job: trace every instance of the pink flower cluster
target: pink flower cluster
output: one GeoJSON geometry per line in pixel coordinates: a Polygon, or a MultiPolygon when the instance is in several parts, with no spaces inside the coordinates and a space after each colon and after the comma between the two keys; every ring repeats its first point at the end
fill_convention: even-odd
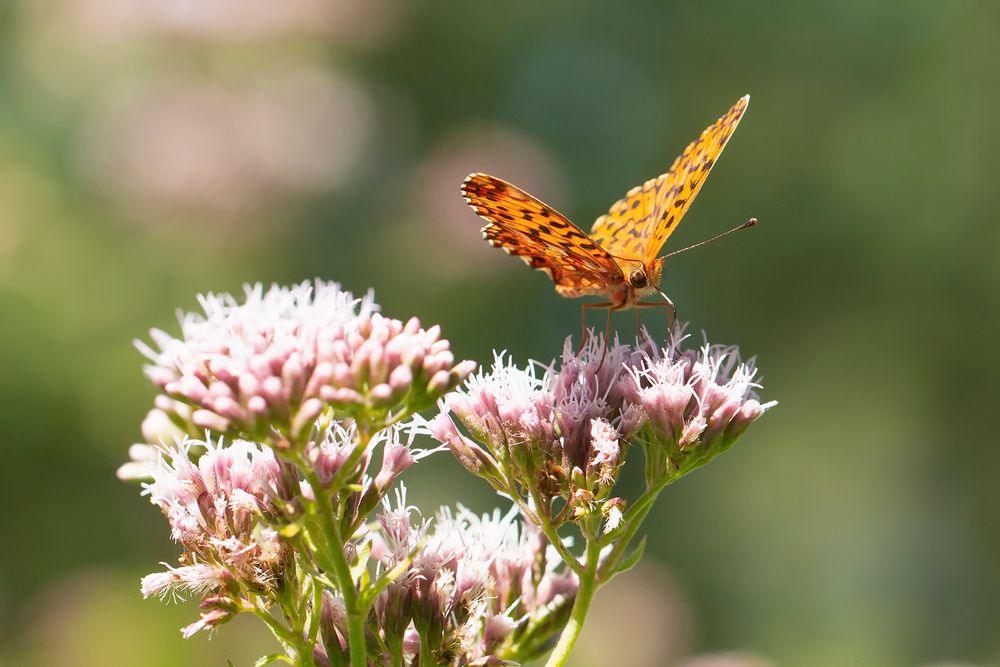
{"type": "MultiPolygon", "coordinates": [[[[377,507],[403,472],[419,460],[434,452],[412,447],[415,436],[421,431],[410,427],[394,426],[380,431],[367,442],[362,452],[356,426],[352,424],[345,427],[334,421],[324,432],[322,439],[308,442],[304,449],[305,461],[316,473],[316,479],[324,489],[352,487],[352,492],[336,494],[330,499],[339,514],[351,520],[351,527],[355,528],[377,507]],[[382,462],[378,472],[371,478],[368,471],[373,451],[381,445],[382,462]],[[355,456],[354,467],[348,467],[355,456]]],[[[316,499],[315,490],[304,480],[301,484],[305,496],[310,500],[316,499]]]]}
{"type": "Polygon", "coordinates": [[[761,404],[754,390],[760,386],[754,380],[757,373],[753,360],[742,361],[737,347],[705,344],[699,349],[680,350],[680,339],[675,337],[676,342],[665,348],[653,351],[641,364],[628,369],[634,380],[637,399],[646,415],[653,436],[652,441],[666,448],[666,455],[675,467],[701,463],[731,446],[750,424],[776,403],[761,404]]]}
{"type": "Polygon", "coordinates": [[[159,330],[150,331],[156,349],[141,343],[136,344],[151,363],[145,367],[147,376],[165,393],[157,401],[157,407],[177,421],[188,419],[196,426],[218,432],[265,433],[270,426],[293,438],[309,430],[326,405],[342,416],[351,416],[371,432],[424,408],[459,383],[475,368],[472,361],[456,363],[447,340],[441,338],[438,325],[425,330],[415,317],[406,323],[381,316],[370,296],[358,299],[335,284],[317,280],[288,288],[274,286],[265,291],[261,285],[247,286],[241,303],[228,294],[200,296],[203,313],[182,314],[180,339],[159,330]],[[176,411],[177,401],[194,407],[189,416],[176,411]]]}
{"type": "Polygon", "coordinates": [[[269,448],[245,441],[236,441],[225,446],[220,442],[186,441],[169,450],[159,450],[157,460],[147,461],[146,470],[152,480],[143,486],[151,501],[167,516],[173,538],[185,547],[180,567],[167,567],[166,571],[148,575],[142,579],[143,597],[191,592],[202,597],[203,614],[199,622],[185,629],[186,635],[228,620],[238,608],[237,600],[243,592],[261,594],[280,585],[291,558],[289,547],[274,528],[299,492],[296,471],[276,459],[269,448]]]}
{"type": "MultiPolygon", "coordinates": [[[[516,521],[516,512],[478,516],[461,506],[455,513],[443,508],[433,522],[412,523],[413,510],[401,498],[397,509],[387,508],[379,517],[380,531],[373,536],[373,554],[386,570],[408,563],[406,570],[379,596],[375,609],[387,643],[401,642],[405,652],[413,657],[420,652],[420,636],[435,653],[434,660],[451,664],[477,664],[476,660],[486,660],[512,633],[519,639],[544,616],[569,607],[578,587],[575,575],[556,570],[560,561],[554,550],[548,549],[538,533],[516,521]]],[[[547,636],[537,639],[540,645],[552,637],[547,636]]]]}
{"type": "MultiPolygon", "coordinates": [[[[547,496],[594,503],[606,498],[615,483],[631,441],[642,432],[640,440],[657,449],[664,475],[687,471],[694,462],[702,463],[726,448],[771,405],[761,405],[754,393],[754,364],[742,362],[736,348],[706,345],[699,350],[681,350],[682,328],[675,332],[669,345],[658,350],[648,339],[638,346],[621,345],[617,340],[605,349],[603,339],[592,336],[580,352],[574,353],[567,339],[561,366],[519,368],[498,356],[491,370],[471,376],[464,388],[447,396],[442,411],[428,426],[436,439],[449,447],[466,468],[490,481],[498,489],[507,493],[517,489],[538,489],[547,496]]],[[[604,506],[608,522],[620,516],[620,501],[604,506]]]]}

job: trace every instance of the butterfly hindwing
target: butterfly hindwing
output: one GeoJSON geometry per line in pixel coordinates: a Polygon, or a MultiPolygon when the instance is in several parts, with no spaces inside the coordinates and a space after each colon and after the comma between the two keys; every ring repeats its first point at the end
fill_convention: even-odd
{"type": "Polygon", "coordinates": [[[523,259],[530,267],[546,271],[554,282],[559,293],[568,296],[605,293],[610,285],[623,280],[621,271],[612,257],[589,236],[557,211],[519,188],[498,178],[479,173],[468,176],[462,186],[463,195],[472,208],[489,223],[481,230],[489,243],[523,259]]]}

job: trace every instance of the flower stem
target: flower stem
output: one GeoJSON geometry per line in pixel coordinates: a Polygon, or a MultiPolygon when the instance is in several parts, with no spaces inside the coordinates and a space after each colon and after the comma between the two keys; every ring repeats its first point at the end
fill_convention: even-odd
{"type": "Polygon", "coordinates": [[[391,663],[392,667],[404,667],[404,657],[402,641],[401,640],[397,642],[393,641],[390,645],[391,663]]]}
{"type": "Polygon", "coordinates": [[[348,627],[348,645],[350,653],[351,667],[367,667],[367,651],[365,635],[365,621],[367,617],[367,609],[359,609],[359,601],[361,597],[353,579],[344,549],[346,543],[341,533],[339,524],[334,516],[329,495],[322,487],[322,482],[314,472],[308,471],[307,478],[314,491],[317,509],[319,513],[323,544],[318,544],[318,549],[324,557],[320,564],[326,569],[332,569],[332,573],[343,596],[346,610],[346,620],[348,627]]]}
{"type": "Polygon", "coordinates": [[[609,572],[618,562],[628,547],[653,505],[660,492],[671,482],[677,478],[669,475],[663,477],[658,483],[646,489],[631,507],[626,510],[624,524],[621,532],[614,536],[614,546],[601,564],[598,573],[598,581],[604,583],[609,572]]]}
{"type": "Polygon", "coordinates": [[[268,626],[274,636],[283,644],[291,643],[292,638],[292,633],[276,619],[265,609],[258,606],[254,606],[249,609],[268,626]]]}
{"type": "Polygon", "coordinates": [[[569,550],[563,542],[557,531],[546,518],[540,516],[541,530],[560,556],[565,564],[575,573],[580,577],[584,576],[585,572],[575,556],[569,550]]]}
{"type": "Polygon", "coordinates": [[[425,634],[420,632],[420,642],[419,667],[443,667],[434,659],[432,650],[425,634]]]}
{"type": "Polygon", "coordinates": [[[600,549],[599,540],[590,540],[587,544],[585,565],[581,575],[578,589],[568,623],[564,629],[557,644],[544,667],[562,667],[566,663],[580,633],[596,589],[596,579],[600,549]]]}
{"type": "MultiPolygon", "coordinates": [[[[351,667],[367,667],[367,650],[365,634],[365,621],[367,617],[367,609],[358,609],[358,596],[350,576],[349,568],[345,558],[343,562],[349,588],[344,588],[345,606],[347,610],[348,640],[350,655],[351,667]]],[[[338,574],[337,577],[340,581],[343,575],[338,574]]]]}
{"type": "Polygon", "coordinates": [[[286,655],[285,659],[298,667],[316,667],[311,647],[305,641],[301,633],[292,628],[287,628],[276,619],[265,609],[259,606],[254,606],[250,610],[266,624],[285,649],[286,655]]]}
{"type": "Polygon", "coordinates": [[[561,557],[566,566],[579,576],[583,575],[583,569],[576,557],[570,552],[558,534],[558,530],[552,520],[550,510],[543,501],[543,497],[536,484],[529,484],[529,492],[536,508],[533,513],[517,493],[509,493],[510,497],[515,500],[521,510],[521,515],[529,521],[533,516],[537,518],[537,525],[561,557]]]}
{"type": "Polygon", "coordinates": [[[355,584],[345,552],[346,540],[342,533],[339,520],[333,513],[332,497],[339,489],[347,475],[359,464],[372,438],[365,432],[360,432],[355,447],[342,469],[326,487],[323,482],[307,460],[302,456],[297,447],[292,446],[292,460],[305,476],[314,494],[314,511],[318,514],[320,535],[312,540],[318,565],[328,574],[332,573],[335,581],[344,599],[348,632],[348,644],[351,667],[368,667],[365,625],[368,614],[368,605],[355,584]]]}

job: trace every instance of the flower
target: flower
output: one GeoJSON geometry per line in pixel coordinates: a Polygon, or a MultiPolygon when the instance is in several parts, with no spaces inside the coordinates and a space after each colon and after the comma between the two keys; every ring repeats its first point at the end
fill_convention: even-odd
{"type": "MultiPolygon", "coordinates": [[[[500,644],[513,635],[522,636],[529,630],[544,626],[540,619],[567,608],[576,592],[576,576],[559,570],[561,562],[555,550],[547,547],[535,530],[516,521],[517,511],[479,516],[461,506],[454,512],[444,507],[432,521],[412,521],[414,509],[405,504],[405,490],[399,494],[394,508],[388,502],[379,517],[380,531],[374,535],[372,553],[386,572],[404,565],[406,570],[381,593],[375,608],[388,643],[396,642],[410,655],[418,652],[422,642],[435,651],[435,660],[463,664],[490,657],[500,644]]],[[[557,633],[560,625],[547,626],[549,633],[557,633]]]]}
{"type": "Polygon", "coordinates": [[[223,622],[240,609],[239,600],[243,594],[262,594],[280,587],[285,572],[291,565],[291,550],[273,526],[285,521],[285,514],[298,492],[295,475],[288,465],[277,460],[270,449],[243,440],[224,445],[220,438],[218,442],[185,440],[173,448],[158,450],[158,459],[148,467],[151,480],[143,486],[152,503],[160,508],[168,519],[172,537],[185,547],[180,567],[165,566],[167,571],[147,575],[142,581],[143,596],[191,593],[201,596],[203,613],[199,621],[185,629],[185,636],[223,622]]]}
{"type": "Polygon", "coordinates": [[[588,477],[594,486],[608,486],[613,484],[617,476],[617,471],[621,461],[621,453],[620,440],[617,430],[603,418],[593,419],[590,428],[591,436],[590,459],[587,466],[588,477]]]}
{"type": "Polygon", "coordinates": [[[743,363],[737,347],[705,344],[698,350],[680,350],[681,336],[675,335],[674,342],[650,355],[639,365],[629,369],[641,404],[648,418],[649,447],[656,450],[657,464],[679,476],[702,465],[719,453],[728,449],[750,424],[777,402],[761,404],[754,390],[761,386],[753,381],[757,373],[753,360],[743,363]]]}
{"type": "Polygon", "coordinates": [[[159,458],[159,453],[156,447],[142,443],[135,443],[129,447],[129,461],[121,465],[116,472],[116,476],[123,481],[149,481],[152,477],[156,463],[159,458]]]}
{"type": "Polygon", "coordinates": [[[225,568],[205,563],[199,563],[174,568],[163,562],[166,572],[153,573],[144,577],[141,581],[141,591],[145,599],[154,595],[162,597],[171,594],[190,592],[200,595],[206,595],[211,592],[223,589],[227,584],[231,577],[225,568]]]}
{"type": "Polygon", "coordinates": [[[729,447],[749,425],[775,403],[761,404],[754,393],[754,364],[741,362],[737,348],[705,345],[700,351],[680,349],[685,339],[682,325],[674,330],[666,346],[658,349],[648,337],[632,347],[616,340],[605,348],[603,338],[592,335],[579,352],[573,352],[570,338],[565,341],[561,364],[517,366],[498,354],[491,369],[471,376],[463,388],[448,395],[441,404],[441,413],[427,424],[429,432],[449,449],[467,469],[489,481],[500,493],[532,501],[534,508],[550,507],[553,498],[562,497],[574,511],[559,513],[561,518],[603,515],[605,533],[613,530],[622,522],[624,499],[610,497],[633,441],[642,441],[654,460],[647,468],[647,484],[674,480],[729,447]]]}
{"type": "Polygon", "coordinates": [[[239,434],[266,434],[271,427],[293,440],[309,430],[324,409],[331,406],[338,415],[352,417],[369,433],[426,407],[463,380],[475,367],[471,361],[456,363],[447,340],[440,337],[440,327],[423,328],[415,317],[405,323],[379,315],[371,295],[358,299],[335,284],[318,280],[289,288],[273,286],[265,292],[261,284],[245,286],[243,302],[228,294],[209,294],[198,297],[203,313],[182,313],[180,339],[154,328],[150,334],[156,349],[141,342],[135,344],[151,363],[145,367],[147,377],[165,393],[156,406],[173,421],[221,432],[234,431],[239,434]],[[171,408],[179,402],[193,407],[190,415],[171,408]]]}
{"type": "Polygon", "coordinates": [[[593,437],[591,429],[597,419],[618,430],[621,440],[628,442],[645,420],[636,402],[626,369],[638,363],[648,355],[651,347],[648,343],[634,347],[621,344],[617,339],[607,348],[602,337],[590,335],[580,351],[573,353],[571,338],[565,340],[561,368],[550,367],[547,371],[554,389],[556,423],[569,463],[575,467],[584,469],[589,462],[593,437]]]}
{"type": "MultiPolygon", "coordinates": [[[[354,522],[361,521],[378,506],[402,473],[419,460],[437,451],[413,448],[414,437],[424,431],[413,424],[397,425],[381,430],[364,443],[360,440],[356,424],[351,423],[346,427],[337,422],[331,422],[323,431],[320,438],[307,442],[304,448],[304,462],[316,474],[312,481],[318,482],[322,490],[351,488],[350,493],[334,494],[329,499],[343,514],[354,522]],[[379,471],[371,478],[367,473],[373,451],[381,444],[382,462],[379,471]]],[[[301,481],[300,486],[304,495],[314,501],[317,496],[309,481],[301,481]]]]}
{"type": "Polygon", "coordinates": [[[626,368],[644,358],[645,350],[616,343],[605,349],[601,338],[593,336],[579,352],[573,352],[570,339],[565,342],[561,366],[530,364],[523,370],[498,354],[490,371],[474,374],[463,389],[446,396],[441,413],[427,425],[433,436],[448,447],[467,469],[489,480],[499,491],[508,495],[521,486],[544,498],[558,497],[593,508],[615,482],[628,442],[646,420],[634,390],[634,383],[626,368]],[[457,428],[455,418],[472,437],[465,437],[457,428]]]}
{"type": "MultiPolygon", "coordinates": [[[[367,466],[369,451],[357,452],[360,446],[356,426],[350,423],[346,428],[337,422],[332,422],[324,431],[321,438],[309,441],[305,447],[305,457],[323,488],[330,486],[335,479],[345,475],[344,481],[348,480],[357,482],[367,466]],[[345,470],[345,466],[356,454],[360,454],[353,469],[345,470]]],[[[313,495],[312,490],[306,486],[309,497],[313,495]]]]}
{"type": "Polygon", "coordinates": [[[181,633],[185,639],[189,638],[199,631],[212,628],[229,621],[239,611],[232,603],[222,596],[218,598],[206,598],[198,605],[203,611],[198,620],[191,624],[182,628],[181,633]]]}
{"type": "Polygon", "coordinates": [[[335,594],[328,590],[323,590],[320,615],[320,623],[325,653],[328,660],[334,656],[339,656],[340,660],[335,660],[331,664],[346,664],[348,653],[347,637],[348,635],[346,606],[341,594],[335,594]]]}

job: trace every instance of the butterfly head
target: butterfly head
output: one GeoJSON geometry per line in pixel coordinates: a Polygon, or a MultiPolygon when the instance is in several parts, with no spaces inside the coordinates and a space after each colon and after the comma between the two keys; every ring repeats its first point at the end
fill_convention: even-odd
{"type": "Polygon", "coordinates": [[[657,258],[657,259],[640,267],[633,268],[628,275],[629,284],[637,293],[645,293],[653,291],[658,288],[662,274],[663,258],[657,258]]]}
{"type": "Polygon", "coordinates": [[[645,296],[657,293],[662,271],[662,257],[650,262],[637,265],[626,273],[627,287],[627,293],[624,299],[629,303],[633,303],[645,296]]]}

